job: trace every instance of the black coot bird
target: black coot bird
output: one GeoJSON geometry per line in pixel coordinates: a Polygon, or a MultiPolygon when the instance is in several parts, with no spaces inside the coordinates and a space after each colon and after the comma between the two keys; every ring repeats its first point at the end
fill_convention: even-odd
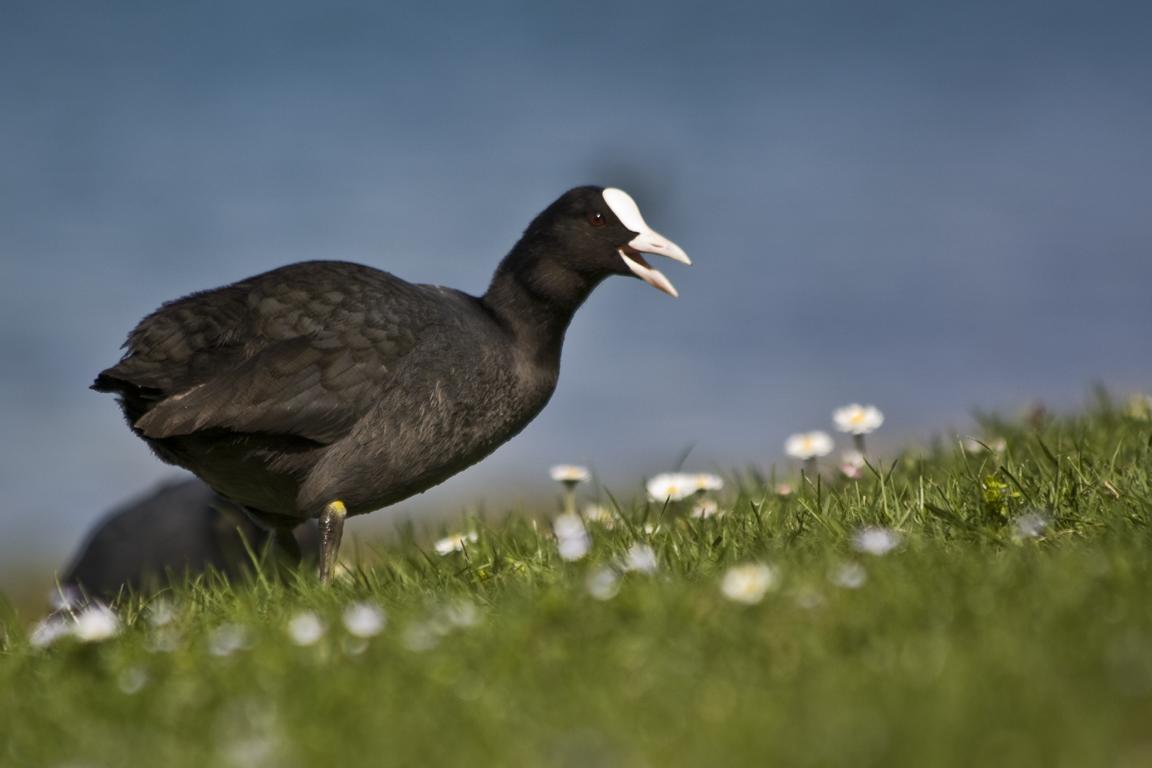
{"type": "Polygon", "coordinates": [[[602,280],[611,275],[634,275],[672,296],[678,295],[666,277],[643,260],[642,252],[691,263],[681,248],[649,228],[632,198],[620,189],[585,186],[571,189],[536,217],[497,269],[486,293],[480,298],[445,287],[408,283],[386,272],[354,263],[315,261],[295,264],[167,303],[146,318],[129,334],[122,361],[98,375],[92,389],[116,393],[128,422],[162,460],[187,468],[269,528],[288,529],[308,518],[320,518],[320,579],[331,580],[345,517],[366,513],[426,490],[480,460],[523,429],[547,403],[556,385],[564,336],[573,314],[602,280]]]}
{"type": "Polygon", "coordinates": [[[187,576],[212,572],[232,581],[250,573],[254,556],[291,567],[303,560],[315,561],[318,544],[317,528],[310,520],[288,535],[273,535],[253,523],[241,508],[224,499],[197,478],[190,478],[163,484],[152,492],[118,507],[103,516],[89,534],[61,578],[61,588],[68,594],[74,593],[108,602],[124,591],[148,593],[167,587],[173,578],[180,582],[187,576]]]}

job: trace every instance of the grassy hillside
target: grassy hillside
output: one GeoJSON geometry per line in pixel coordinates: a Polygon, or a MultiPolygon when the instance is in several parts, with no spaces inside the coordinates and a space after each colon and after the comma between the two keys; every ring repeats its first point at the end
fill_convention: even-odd
{"type": "Polygon", "coordinates": [[[235,587],[199,583],[151,601],[125,600],[111,617],[86,614],[80,634],[48,642],[43,625],[32,645],[26,621],[8,609],[0,673],[0,766],[191,766],[514,765],[518,766],[827,765],[1152,766],[1152,426],[1146,411],[1101,402],[1079,417],[1014,423],[986,420],[982,437],[991,450],[950,444],[878,461],[855,481],[828,467],[823,478],[728,476],[716,516],[696,520],[683,507],[622,498],[616,524],[585,523],[591,550],[575,561],[561,558],[551,527],[526,521],[461,521],[462,550],[443,555],[414,541],[382,549],[327,590],[308,578],[235,587]]]}

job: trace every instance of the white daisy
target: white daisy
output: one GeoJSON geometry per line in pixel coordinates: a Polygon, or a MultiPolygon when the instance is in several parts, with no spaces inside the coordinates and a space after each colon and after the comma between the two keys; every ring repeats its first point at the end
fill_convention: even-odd
{"type": "Polygon", "coordinates": [[[840,470],[845,476],[851,479],[857,479],[862,476],[866,463],[864,454],[857,450],[848,450],[841,453],[840,470]]]}
{"type": "Polygon", "coordinates": [[[591,540],[584,525],[583,521],[578,515],[570,513],[563,513],[553,520],[553,528],[557,541],[558,551],[562,559],[569,561],[581,560],[589,552],[591,545],[591,540]]]}
{"type": "Polygon", "coordinates": [[[835,568],[830,574],[829,579],[834,585],[848,589],[857,589],[864,585],[867,579],[867,573],[863,566],[857,563],[851,562],[846,562],[835,568]]]}
{"type": "Polygon", "coordinates": [[[479,608],[472,601],[465,599],[458,599],[443,606],[440,612],[440,616],[451,628],[466,628],[475,626],[480,622],[481,616],[479,608]]]}
{"type": "Polygon", "coordinates": [[[860,552],[877,556],[882,556],[887,554],[898,547],[902,541],[902,536],[897,532],[887,528],[879,527],[865,527],[855,534],[852,541],[853,547],[860,552]]]}
{"type": "Polygon", "coordinates": [[[167,625],[176,618],[176,608],[170,600],[164,598],[160,598],[153,601],[148,605],[147,612],[147,616],[149,624],[154,627],[159,627],[167,625]]]}
{"type": "Polygon", "coordinates": [[[1016,517],[1012,522],[1014,538],[1018,540],[1039,538],[1045,535],[1051,524],[1051,517],[1045,512],[1037,510],[1032,510],[1016,517]]]}
{"type": "Polygon", "coordinates": [[[366,602],[357,602],[348,606],[343,613],[342,619],[345,627],[349,633],[358,638],[368,638],[379,634],[385,626],[387,621],[385,613],[376,605],[366,602]]]}
{"type": "Polygon", "coordinates": [[[290,637],[295,644],[302,647],[313,645],[322,638],[326,631],[325,625],[315,613],[308,611],[297,614],[290,619],[287,626],[287,631],[290,637]]]}
{"type": "Polygon", "coordinates": [[[114,612],[106,606],[98,603],[93,603],[82,610],[76,615],[72,633],[75,637],[83,642],[99,642],[115,636],[120,632],[120,621],[114,612]]]}
{"type": "Polygon", "coordinates": [[[605,505],[595,504],[588,504],[583,511],[583,516],[584,520],[591,523],[595,523],[609,529],[614,528],[617,521],[617,517],[613,509],[605,505]]]}
{"type": "Polygon", "coordinates": [[[425,652],[433,649],[439,644],[441,635],[428,622],[417,622],[406,627],[401,636],[401,641],[406,648],[414,652],[425,652]]]}
{"type": "Polygon", "coordinates": [[[709,473],[696,473],[691,476],[696,492],[717,491],[722,490],[724,486],[724,481],[720,476],[709,473]]]}
{"type": "Polygon", "coordinates": [[[60,639],[71,635],[73,626],[70,618],[57,614],[42,619],[34,626],[29,637],[29,641],[33,647],[43,648],[51,645],[60,639]]]}
{"type": "Polygon", "coordinates": [[[59,611],[75,611],[81,608],[86,601],[84,594],[76,586],[65,584],[59,585],[52,592],[49,597],[50,604],[53,609],[59,611]]]}
{"type": "Polygon", "coordinates": [[[730,600],[750,604],[759,603],[768,591],[774,588],[778,582],[778,576],[775,570],[769,565],[757,563],[735,566],[728,569],[721,582],[721,590],[724,596],[730,600]]]}
{"type": "Polygon", "coordinates": [[[978,438],[970,436],[966,436],[961,439],[961,444],[964,451],[969,454],[978,455],[986,452],[1003,453],[1007,447],[1005,439],[1001,437],[993,438],[978,438]]]}
{"type": "Polygon", "coordinates": [[[468,544],[478,542],[478,533],[474,532],[452,534],[438,540],[434,544],[435,551],[442,556],[446,556],[456,552],[461,552],[465,550],[468,544]]]}
{"type": "Polygon", "coordinates": [[[646,544],[633,544],[626,553],[622,566],[623,570],[644,573],[654,573],[658,568],[658,562],[654,550],[646,544]]]}
{"type": "Polygon", "coordinates": [[[854,403],[837,409],[833,413],[833,417],[837,430],[854,435],[863,435],[872,433],[884,423],[884,414],[874,406],[854,403]]]}
{"type": "Polygon", "coordinates": [[[585,581],[586,590],[595,599],[602,601],[610,600],[619,593],[619,575],[614,569],[607,567],[600,567],[589,572],[585,581]]]}
{"type": "Polygon", "coordinates": [[[791,457],[803,460],[809,460],[825,456],[832,452],[834,444],[830,435],[822,431],[812,431],[812,432],[792,434],[785,443],[785,451],[791,457]]]}
{"type": "Polygon", "coordinates": [[[588,553],[590,549],[590,537],[586,536],[558,539],[557,546],[558,553],[563,560],[570,562],[574,562],[583,559],[588,553]]]}
{"type": "Polygon", "coordinates": [[[577,515],[567,514],[561,514],[552,521],[553,530],[555,535],[558,539],[569,538],[573,538],[586,536],[586,531],[583,520],[577,515]]]}
{"type": "Polygon", "coordinates": [[[562,464],[551,467],[550,472],[551,479],[557,482],[568,484],[578,484],[584,482],[590,478],[590,472],[586,467],[575,465],[566,465],[562,464]]]}
{"type": "Polygon", "coordinates": [[[137,666],[133,666],[126,669],[118,676],[117,683],[120,690],[126,695],[133,695],[143,689],[149,679],[147,672],[141,667],[137,666]]]}
{"type": "Polygon", "coordinates": [[[674,502],[682,500],[693,494],[698,490],[694,476],[681,473],[661,473],[648,480],[646,486],[649,497],[653,502],[674,502]]]}
{"type": "Polygon", "coordinates": [[[720,514],[719,506],[716,501],[709,499],[702,499],[694,504],[690,514],[691,518],[702,519],[711,518],[720,514]]]}
{"type": "Polygon", "coordinates": [[[566,514],[576,514],[576,495],[575,490],[578,485],[588,479],[590,474],[587,468],[574,465],[556,465],[551,468],[550,475],[552,479],[563,484],[563,509],[566,514]]]}
{"type": "Polygon", "coordinates": [[[1137,393],[1130,396],[1128,400],[1127,409],[1128,415],[1135,419],[1146,420],[1152,419],[1152,395],[1141,393],[1137,393]]]}
{"type": "Polygon", "coordinates": [[[248,631],[246,627],[240,624],[226,623],[218,626],[211,631],[208,637],[208,645],[209,653],[216,656],[227,656],[237,651],[247,648],[250,643],[248,631]]]}

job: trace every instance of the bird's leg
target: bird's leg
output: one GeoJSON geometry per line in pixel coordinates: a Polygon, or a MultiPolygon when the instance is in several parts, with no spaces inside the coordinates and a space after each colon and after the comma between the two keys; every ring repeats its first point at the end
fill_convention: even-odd
{"type": "Polygon", "coordinates": [[[327,504],[319,520],[320,548],[319,576],[322,583],[328,584],[332,580],[335,570],[340,543],[347,511],[345,504],[338,499],[327,504]]]}

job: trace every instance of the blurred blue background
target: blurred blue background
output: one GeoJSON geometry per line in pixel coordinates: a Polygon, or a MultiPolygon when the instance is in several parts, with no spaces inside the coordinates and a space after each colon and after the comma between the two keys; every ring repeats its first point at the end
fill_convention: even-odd
{"type": "Polygon", "coordinates": [[[86,389],[96,372],[115,361],[127,330],[161,301],[300,259],[341,258],[373,264],[405,277],[479,292],[530,218],[568,187],[586,182],[622,186],[636,197],[650,224],[685,247],[696,265],[663,268],[682,293],[677,302],[634,280],[612,280],[597,291],[571,327],[558,394],[526,432],[479,466],[397,510],[453,513],[482,499],[498,506],[553,492],[546,467],[560,461],[589,463],[613,491],[627,495],[647,473],[669,468],[690,445],[689,467],[720,468],[777,462],[789,431],[828,426],[831,408],[852,400],[875,402],[889,415],[882,437],[890,443],[966,429],[972,407],[1012,410],[1038,397],[1056,408],[1077,405],[1096,380],[1124,393],[1152,382],[1152,49],[1147,5],[1088,2],[859,3],[855,2],[305,3],[245,3],[5,2],[0,27],[0,426],[0,481],[5,507],[0,563],[11,565],[66,554],[102,510],[174,473],[128,432],[112,399],[86,389]]]}

